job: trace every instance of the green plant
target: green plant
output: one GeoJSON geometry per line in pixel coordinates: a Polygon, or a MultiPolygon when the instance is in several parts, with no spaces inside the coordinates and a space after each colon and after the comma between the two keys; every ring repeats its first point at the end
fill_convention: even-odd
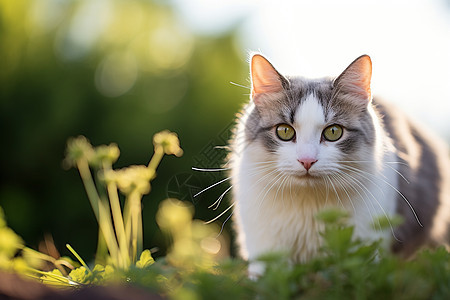
{"type": "Polygon", "coordinates": [[[150,192],[150,182],[156,177],[156,170],[164,154],[181,156],[183,152],[179,145],[176,134],[166,131],[154,135],[154,154],[147,166],[141,165],[135,165],[117,170],[112,168],[113,163],[118,159],[120,152],[117,145],[101,146],[94,148],[84,136],[69,140],[67,148],[67,153],[65,161],[66,165],[74,166],[78,169],[99,226],[99,246],[104,239],[108,253],[103,253],[100,246],[97,255],[106,259],[113,267],[125,270],[132,264],[136,263],[142,252],[143,237],[142,226],[141,204],[142,196],[150,192]],[[123,212],[120,201],[119,190],[125,198],[123,212]],[[96,177],[95,181],[92,175],[91,167],[96,177]]]}

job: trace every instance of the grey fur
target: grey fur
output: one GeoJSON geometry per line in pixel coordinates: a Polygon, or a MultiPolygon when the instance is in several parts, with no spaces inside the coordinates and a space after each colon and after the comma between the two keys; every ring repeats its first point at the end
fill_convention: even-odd
{"type": "Polygon", "coordinates": [[[438,143],[439,139],[398,112],[398,110],[379,100],[375,100],[374,102],[388,132],[397,150],[399,161],[404,162],[398,166],[399,171],[407,180],[399,178],[399,190],[415,209],[418,217],[423,226],[420,226],[409,206],[400,195],[397,200],[398,204],[397,213],[404,218],[404,223],[394,230],[398,239],[392,246],[393,251],[407,257],[411,255],[419,248],[424,245],[434,246],[442,243],[449,244],[450,220],[439,217],[438,211],[441,205],[443,210],[450,201],[449,188],[449,171],[448,152],[438,143]],[[432,233],[434,226],[444,226],[446,231],[446,240],[436,240],[432,233]]]}

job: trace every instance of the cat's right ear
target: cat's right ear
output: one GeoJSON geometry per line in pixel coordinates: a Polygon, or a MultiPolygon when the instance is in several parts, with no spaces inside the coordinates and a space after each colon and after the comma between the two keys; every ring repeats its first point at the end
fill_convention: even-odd
{"type": "Polygon", "coordinates": [[[349,95],[354,96],[359,99],[364,99],[363,103],[367,103],[370,102],[372,97],[371,92],[372,61],[368,55],[362,55],[355,60],[346,68],[342,74],[335,79],[334,85],[336,92],[349,95]]]}
{"type": "Polygon", "coordinates": [[[288,82],[273,66],[266,58],[259,54],[254,54],[251,59],[251,70],[252,92],[252,98],[256,105],[257,104],[261,94],[275,93],[283,91],[283,85],[287,84],[288,82]]]}

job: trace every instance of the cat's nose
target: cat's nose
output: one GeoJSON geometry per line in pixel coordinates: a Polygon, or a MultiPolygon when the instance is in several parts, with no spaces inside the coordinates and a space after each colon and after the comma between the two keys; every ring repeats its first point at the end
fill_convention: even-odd
{"type": "Polygon", "coordinates": [[[302,159],[298,159],[298,160],[308,172],[310,168],[311,168],[313,164],[317,162],[317,159],[311,158],[300,158],[302,159]]]}

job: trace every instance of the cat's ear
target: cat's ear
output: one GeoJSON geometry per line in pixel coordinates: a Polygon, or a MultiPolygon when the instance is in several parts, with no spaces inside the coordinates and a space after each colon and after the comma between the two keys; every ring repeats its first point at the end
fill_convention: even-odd
{"type": "Polygon", "coordinates": [[[251,59],[251,70],[252,92],[252,97],[257,105],[258,100],[258,96],[264,94],[280,92],[283,90],[283,85],[287,84],[287,80],[280,74],[266,58],[259,54],[254,54],[251,59]]]}
{"type": "Polygon", "coordinates": [[[370,57],[367,55],[362,55],[352,62],[341,74],[334,82],[334,88],[337,93],[346,94],[352,96],[354,96],[358,99],[364,99],[366,103],[370,102],[372,97],[371,93],[371,89],[372,63],[370,57]]]}

